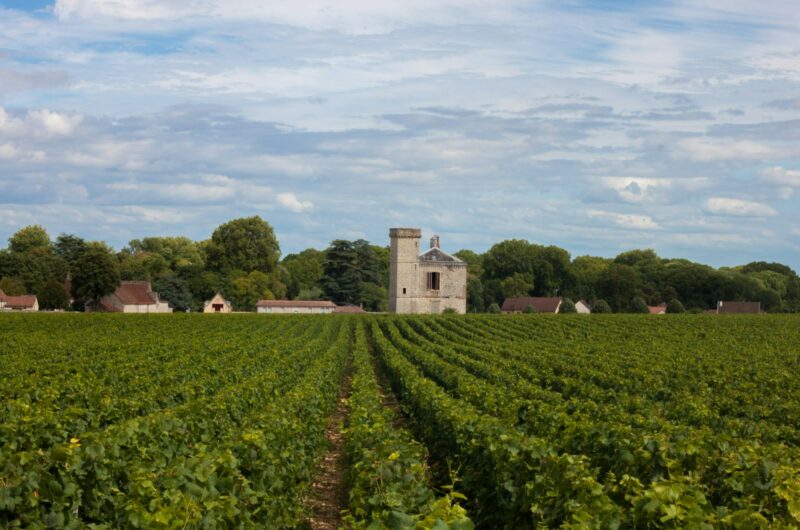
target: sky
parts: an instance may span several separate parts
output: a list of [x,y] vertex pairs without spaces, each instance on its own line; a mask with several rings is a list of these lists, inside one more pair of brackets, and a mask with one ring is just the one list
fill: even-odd
[[42,224],[51,234],[72,233],[121,248],[131,239],[157,235],[183,235],[206,240],[217,225],[234,218],[259,214],[275,228],[284,254],[309,247],[324,248],[332,240],[361,238],[387,245],[389,227],[410,226],[441,235],[443,248],[483,251],[503,239],[517,238],[564,247],[574,255],[612,256],[632,248],[653,248],[661,255],[726,267],[758,260],[783,262],[800,271],[800,13],[795,0],[671,0],[643,2],[606,0],[305,0],[301,2],[237,0],[0,0],[0,245],[23,225]]

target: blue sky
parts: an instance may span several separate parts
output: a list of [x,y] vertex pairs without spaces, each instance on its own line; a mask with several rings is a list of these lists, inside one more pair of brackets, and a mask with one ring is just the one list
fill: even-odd
[[302,2],[235,0],[60,0],[56,1],[0,0],[0,242],[26,224],[42,224],[54,235],[67,231],[120,246],[135,237],[178,234],[204,240],[222,222],[240,216],[259,214],[276,228],[284,253],[325,245],[334,238],[363,238],[386,244],[390,226],[418,226],[441,235],[445,248],[484,250],[501,239],[518,238],[565,247],[574,255],[612,256],[626,249],[648,247],[667,257],[683,257],[722,267],[757,260],[780,261],[800,270],[800,13],[793,1],[683,0],[653,2],[477,0],[309,0]]

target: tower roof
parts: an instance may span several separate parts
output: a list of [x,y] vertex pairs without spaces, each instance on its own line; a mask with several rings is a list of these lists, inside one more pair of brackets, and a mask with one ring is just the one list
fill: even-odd
[[434,247],[429,249],[422,253],[419,257],[421,261],[444,262],[463,263],[461,260],[447,253],[438,247]]

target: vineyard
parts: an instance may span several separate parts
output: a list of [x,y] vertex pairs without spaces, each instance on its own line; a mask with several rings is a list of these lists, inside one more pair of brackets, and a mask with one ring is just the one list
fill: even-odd
[[[717,316],[552,315],[403,317],[393,316],[231,316],[42,315],[0,316],[0,527],[16,528],[316,528],[314,497],[319,495],[320,465],[331,451],[330,432],[335,429],[343,439],[340,482],[344,492],[336,525],[348,528],[749,528],[797,528],[800,522],[800,321],[794,316],[721,317]],[[331,420],[343,405],[342,422]]]

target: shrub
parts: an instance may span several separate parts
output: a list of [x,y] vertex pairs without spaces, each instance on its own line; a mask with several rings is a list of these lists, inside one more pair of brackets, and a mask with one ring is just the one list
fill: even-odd
[[488,306],[487,311],[489,313],[500,313],[501,311],[500,307],[497,303],[493,303]]
[[670,314],[685,313],[685,308],[680,301],[676,299],[672,299],[667,303],[666,313]]
[[534,306],[529,304],[523,309],[522,313],[530,314],[535,313],[536,313]]
[[563,298],[559,311],[559,313],[568,314],[573,314],[578,313],[574,302],[569,298]]
[[447,307],[449,308],[445,308],[442,312],[442,314],[458,314],[457,310],[453,308]]
[[600,300],[596,300],[591,309],[593,313],[597,314],[608,313],[612,313],[612,310],[609,304],[603,299],[598,299]]
[[635,297],[631,300],[629,308],[631,313],[644,314],[649,314],[649,308],[646,302],[640,297]]

